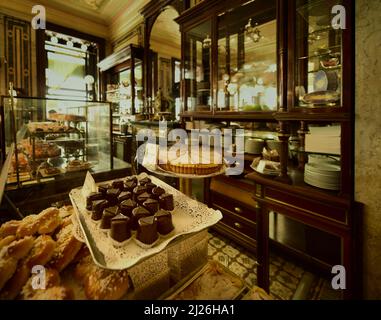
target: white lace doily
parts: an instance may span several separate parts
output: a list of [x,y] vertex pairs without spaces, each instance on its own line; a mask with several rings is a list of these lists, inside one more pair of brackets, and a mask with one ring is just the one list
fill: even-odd
[[101,267],[114,270],[130,268],[138,262],[145,258],[161,251],[173,240],[181,235],[197,232],[216,224],[222,217],[221,211],[208,208],[205,204],[199,202],[188,197],[179,191],[153,176],[149,176],[145,173],[141,173],[137,178],[149,177],[153,183],[163,188],[169,193],[173,194],[174,200],[174,209],[172,212],[172,218],[175,228],[175,232],[173,236],[168,238],[160,238],[159,242],[154,246],[150,248],[144,249],[140,247],[133,241],[129,242],[124,248],[115,248],[107,235],[102,232],[96,225],[91,218],[91,213],[85,209],[85,200],[80,189],[73,189],[70,193],[71,200],[76,213],[75,225],[80,227],[81,233],[78,228],[74,228],[76,236],[80,239],[84,238],[93,257],[95,263]]

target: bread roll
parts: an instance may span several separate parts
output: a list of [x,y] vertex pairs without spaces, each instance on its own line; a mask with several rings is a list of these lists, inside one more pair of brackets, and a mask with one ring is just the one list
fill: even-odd
[[30,300],[72,300],[74,299],[74,295],[73,290],[69,288],[64,286],[54,286],[56,287],[49,288],[45,290],[37,290],[35,294],[30,297]]
[[24,218],[21,222],[16,232],[16,237],[21,238],[34,235],[38,231],[39,227],[39,220],[37,215],[29,215]]
[[43,210],[40,214],[38,214],[37,218],[39,226],[38,231],[39,234],[46,234],[54,232],[55,229],[60,225],[61,221],[61,219],[59,215],[59,211],[56,207],[55,209],[54,207]]
[[17,230],[21,223],[21,220],[12,220],[4,223],[0,226],[0,238],[3,238],[11,235],[15,235]]
[[4,247],[6,246],[15,240],[17,238],[13,235],[9,235],[0,240],[0,250]]
[[55,287],[60,285],[60,277],[58,271],[54,269],[49,268],[45,268],[45,289],[33,289],[32,284],[33,276],[30,276],[27,282],[24,286],[21,291],[20,298],[24,300],[28,300],[32,298],[36,293],[38,291],[43,291],[49,288]]

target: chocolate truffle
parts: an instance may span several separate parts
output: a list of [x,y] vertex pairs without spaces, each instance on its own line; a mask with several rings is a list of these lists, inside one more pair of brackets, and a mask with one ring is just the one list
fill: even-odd
[[156,220],[154,216],[150,216],[148,217],[140,218],[138,222],[138,227],[137,232],[136,239],[145,244],[149,245],[154,243],[158,238],[157,228],[157,224]]
[[151,182],[149,182],[145,184],[146,189],[147,187],[147,192],[151,194],[152,194],[153,187],[154,188],[157,186]]
[[168,193],[164,193],[166,194],[162,194],[159,198],[160,208],[162,209],[171,211],[174,210],[174,204],[173,195]]
[[92,202],[92,214],[91,218],[96,221],[100,220],[102,218],[103,210],[109,206],[108,201],[104,200],[97,200]]
[[121,213],[127,216],[131,216],[132,212],[132,211],[137,205],[137,203],[133,200],[131,198],[120,203],[120,207]]
[[98,191],[102,193],[104,195],[106,195],[107,190],[112,187],[108,184],[102,184],[98,186]]
[[111,220],[111,224],[110,237],[114,240],[118,242],[122,242],[127,240],[131,238],[130,219],[122,214],[118,214],[113,218]]
[[100,192],[92,192],[87,196],[86,201],[86,209],[88,210],[92,210],[92,202],[96,200],[100,200],[104,199],[104,195]]
[[112,188],[118,189],[122,191],[124,188],[124,184],[123,180],[116,180],[112,182]]
[[135,187],[137,186],[137,182],[132,180],[130,181],[125,181],[124,184],[124,191],[128,191],[132,192]]
[[131,219],[132,219],[131,226],[133,230],[136,230],[138,226],[138,222],[140,218],[147,217],[151,215],[151,214],[148,210],[143,207],[139,206],[140,207],[137,207],[132,210]]
[[166,235],[170,233],[174,228],[172,221],[172,215],[169,211],[161,210],[155,214],[155,216],[157,223],[157,228],[158,232],[162,235]]
[[144,186],[136,186],[133,190],[133,200],[137,201],[137,197],[143,193],[146,192],[146,187]]
[[138,196],[137,197],[137,202],[141,205],[148,199],[152,196],[147,192],[145,192],[143,193]]
[[121,192],[117,198],[118,203],[120,203],[131,198],[132,194],[132,193],[128,191],[124,191],[122,192]]
[[144,201],[143,205],[151,214],[155,214],[159,209],[159,202],[157,200],[153,199],[146,199],[148,200]]
[[152,189],[152,197],[157,200],[159,200],[159,197],[166,192],[165,191],[163,188],[162,188],[158,186]]
[[107,190],[106,194],[106,198],[110,204],[112,206],[117,204],[118,202],[118,196],[120,195],[121,191],[119,189],[111,188]]
[[146,185],[146,184],[151,182],[151,179],[147,177],[144,178],[139,181],[140,185]]
[[117,215],[119,210],[120,209],[116,206],[112,206],[114,207],[111,207],[104,209],[101,222],[100,228],[103,229],[110,229],[111,223],[111,219]]

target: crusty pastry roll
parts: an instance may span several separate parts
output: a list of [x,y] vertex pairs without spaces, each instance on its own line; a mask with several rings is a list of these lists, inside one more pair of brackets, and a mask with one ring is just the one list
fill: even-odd
[[13,235],[9,235],[5,237],[0,240],[0,250],[4,247],[6,246],[15,240],[17,238]]
[[39,220],[37,215],[31,215],[24,217],[19,226],[16,232],[16,237],[21,238],[34,235],[38,231],[39,227]]
[[33,289],[32,284],[33,276],[30,276],[27,282],[24,286],[21,291],[20,298],[24,300],[28,300],[33,298],[32,297],[36,294],[37,291],[41,291],[54,287],[59,286],[61,281],[60,278],[58,271],[54,269],[49,268],[45,268],[45,289]]
[[61,219],[59,215],[59,210],[56,208],[52,207],[44,210],[38,214],[37,218],[39,226],[38,231],[39,234],[46,234],[54,232],[55,229],[60,225],[61,221]]
[[21,223],[21,220],[12,220],[4,223],[0,226],[0,238],[4,238],[11,235],[15,235],[17,230]]
[[63,286],[54,286],[56,287],[52,287],[45,290],[37,290],[35,294],[30,297],[30,300],[73,300],[74,298],[74,294],[71,288],[70,288]]

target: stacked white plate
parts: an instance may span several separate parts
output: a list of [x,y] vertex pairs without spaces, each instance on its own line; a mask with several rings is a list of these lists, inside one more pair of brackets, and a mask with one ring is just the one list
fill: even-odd
[[321,188],[331,190],[340,190],[340,176],[341,170],[339,165],[328,163],[307,163],[305,166],[304,181],[308,184]]

